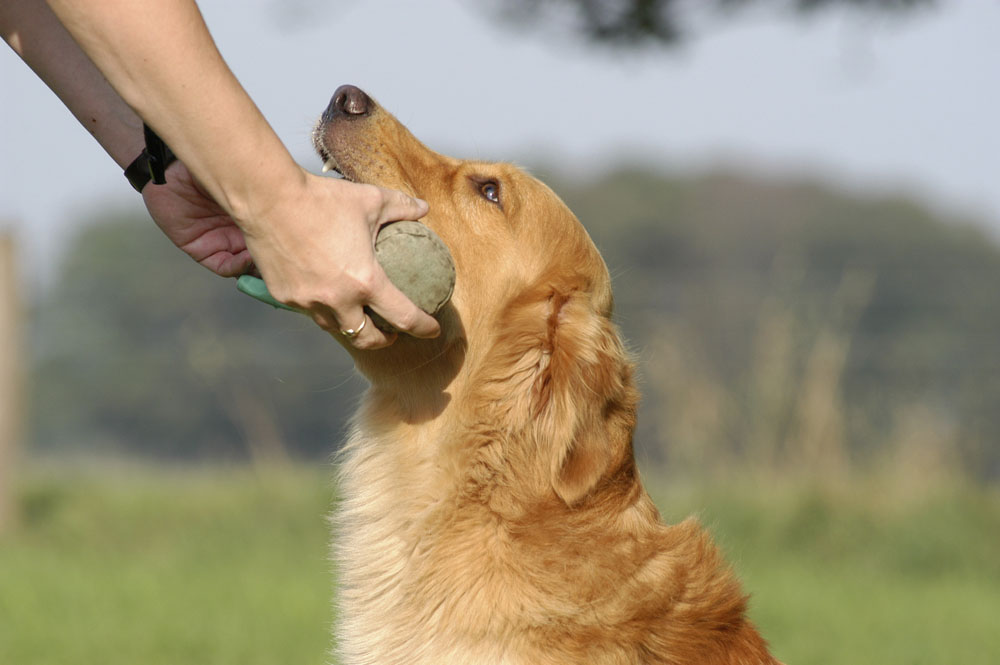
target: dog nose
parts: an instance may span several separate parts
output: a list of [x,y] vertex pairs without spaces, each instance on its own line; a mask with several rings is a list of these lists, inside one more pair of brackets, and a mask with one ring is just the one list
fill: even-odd
[[356,117],[369,115],[374,107],[374,102],[366,93],[356,86],[352,85],[343,85],[337,88],[324,114],[324,118],[331,118],[338,115],[343,115]]

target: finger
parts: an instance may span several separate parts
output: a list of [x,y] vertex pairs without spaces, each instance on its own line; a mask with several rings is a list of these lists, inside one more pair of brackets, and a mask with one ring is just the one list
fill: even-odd
[[415,305],[385,277],[379,284],[380,288],[373,290],[369,299],[368,305],[398,331],[420,338],[436,338],[440,333],[440,326],[436,319],[420,309]]
[[317,325],[325,331],[334,335],[339,335],[340,327],[338,322],[331,309],[324,307],[316,307],[306,311]]
[[391,222],[406,220],[416,220],[426,215],[430,209],[426,201],[408,195],[398,190],[380,188],[383,194],[383,205],[380,217],[380,225]]
[[[386,347],[392,344],[397,337],[395,333],[386,333],[378,329],[364,311],[359,308],[350,315],[341,316],[337,330],[333,334],[337,335],[346,343],[360,350],[374,350]],[[349,327],[345,325],[344,321],[352,321],[357,322]]]
[[[391,340],[374,326],[363,310],[357,309],[353,315],[343,315],[339,318],[331,308],[318,304],[308,310],[314,322],[323,329],[341,342],[362,350],[381,348],[388,345],[395,339],[394,334]],[[340,321],[357,321],[354,327]],[[374,333],[370,332],[367,328],[374,328]]]
[[198,262],[213,272],[223,277],[235,277],[245,274],[253,268],[253,261],[247,249],[236,254],[232,254],[221,252],[212,255]]

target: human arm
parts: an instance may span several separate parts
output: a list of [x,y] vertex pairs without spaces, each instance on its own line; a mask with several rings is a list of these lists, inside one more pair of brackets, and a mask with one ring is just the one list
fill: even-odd
[[[374,258],[374,240],[380,225],[401,219],[416,219],[427,213],[426,204],[394,191],[311,175],[296,164],[221,57],[194,2],[187,0],[85,2],[81,0],[50,0],[54,12],[127,103],[157,131],[206,191],[242,228],[251,254],[276,299],[310,311],[317,323],[329,330],[358,327],[365,318],[362,306],[367,304],[399,329],[420,337],[437,335],[438,323],[409,302],[388,280]],[[372,325],[351,343],[360,348],[383,346],[392,340]]]
[[0,35],[60,99],[120,167],[125,168],[143,149],[142,120],[118,95],[100,72],[82,51],[43,0],[4,0],[0,5]]
[[[188,0],[85,2],[81,0],[54,0],[49,5],[104,76],[115,94],[158,132],[182,161],[168,169],[168,182],[174,170],[189,168],[193,185],[203,187],[211,200],[220,202],[222,217],[207,210],[200,223],[226,218],[238,224],[257,265],[277,298],[311,312],[317,323],[331,332],[349,327],[357,328],[365,318],[362,306],[370,306],[398,329],[417,336],[433,336],[440,330],[436,321],[416,308],[390,283],[374,259],[373,242],[380,225],[396,220],[418,218],[426,213],[426,205],[398,192],[313,176],[297,166],[222,60],[194,3]],[[71,106],[74,95],[88,96],[89,86],[66,86],[66,80],[41,74],[47,69],[60,73],[64,54],[43,50],[30,64]],[[377,348],[393,341],[374,326],[365,326],[364,333],[350,342],[359,348]],[[0,22],[17,23],[15,5],[37,14],[42,3],[25,0],[6,0]],[[130,148],[109,150],[121,166],[139,152],[141,134],[133,121]],[[143,194],[152,213],[159,198],[146,193],[159,188],[147,187]],[[190,253],[205,249],[199,244],[173,239]],[[114,98],[110,97],[101,117],[113,118]],[[227,242],[233,239],[232,228],[219,235]],[[85,125],[89,116],[70,106]],[[32,54],[21,39],[21,57]]]
[[[43,0],[4,0],[0,5],[0,35],[50,88],[123,170],[143,149],[142,120],[122,99],[81,49]],[[232,220],[200,187],[183,164],[176,162],[169,169],[168,185],[159,187],[146,186],[141,193],[151,217],[170,239],[199,263],[222,276],[235,276],[246,272],[253,263],[242,233]]]

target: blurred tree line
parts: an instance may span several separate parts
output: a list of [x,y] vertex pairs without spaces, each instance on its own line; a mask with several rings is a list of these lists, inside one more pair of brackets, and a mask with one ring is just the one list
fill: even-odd
[[83,222],[58,268],[58,277],[36,307],[32,339],[33,357],[32,437],[38,452],[77,450],[81,452],[136,453],[164,458],[237,458],[272,459],[291,454],[315,457],[332,452],[341,434],[341,429],[364,385],[353,373],[352,363],[340,347],[306,317],[273,309],[237,292],[234,280],[221,279],[193,264],[157,230],[141,209],[131,213],[111,212]]
[[915,477],[957,473],[995,480],[1000,472],[1000,301],[1000,248],[978,227],[962,219],[947,218],[903,197],[851,196],[814,183],[768,182],[726,172],[687,178],[667,178],[641,170],[622,170],[601,181],[558,187],[589,228],[615,276],[617,313],[642,367],[644,396],[639,445],[651,458],[679,468],[707,468],[720,461],[785,470],[812,470],[829,476],[856,467],[886,467]]
[[[919,477],[958,473],[990,481],[1000,474],[1000,248],[970,222],[939,215],[906,198],[846,195],[817,184],[763,181],[729,173],[676,177],[625,167],[588,183],[546,178],[580,216],[604,254],[616,283],[616,316],[639,361],[644,398],[636,447],[647,460],[676,469],[710,468],[722,464],[756,465],[769,470],[813,469],[829,475],[859,467],[887,467]],[[178,252],[141,213],[108,213],[81,226],[59,267],[59,278],[36,305],[33,320],[31,439],[37,452],[108,452],[172,458],[280,459],[286,456],[322,459],[336,448],[346,421],[364,388],[341,347],[304,317],[272,309],[236,292],[234,282],[213,277]]]
[[734,17],[750,11],[781,12],[805,16],[836,7],[901,15],[910,10],[935,6],[934,0],[702,0],[696,3],[685,0],[501,0],[490,0],[496,14],[519,28],[558,28],[593,44],[616,49],[632,49],[645,46],[672,47],[704,28],[705,22]]

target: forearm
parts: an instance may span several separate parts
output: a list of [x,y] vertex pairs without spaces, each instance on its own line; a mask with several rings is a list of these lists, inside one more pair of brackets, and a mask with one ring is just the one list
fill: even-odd
[[109,155],[124,169],[143,148],[142,121],[115,91],[62,25],[43,0],[3,0],[0,4],[0,35],[25,62],[58,96],[83,126],[90,132]]
[[255,222],[290,189],[301,187],[304,175],[218,53],[198,9],[193,0],[105,0],[97,3],[78,0],[49,0],[49,4],[79,44],[100,69],[120,96],[161,136],[207,190],[248,233],[256,234]]

